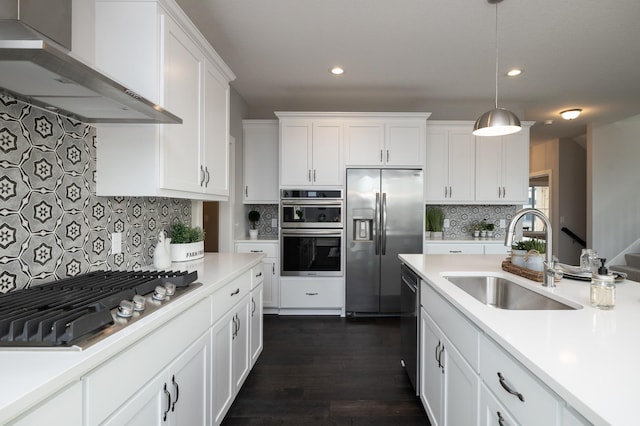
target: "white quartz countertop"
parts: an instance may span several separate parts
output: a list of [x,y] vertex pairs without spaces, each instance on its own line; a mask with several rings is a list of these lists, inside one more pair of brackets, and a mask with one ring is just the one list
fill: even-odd
[[[576,410],[594,424],[631,425],[639,424],[637,410],[640,405],[640,282],[626,281],[617,285],[615,309],[608,311],[592,308],[589,304],[589,283],[564,278],[551,290],[538,283],[506,272],[500,268],[505,255],[417,255],[400,255],[400,259],[406,263],[482,330],[502,346]],[[535,290],[583,307],[577,310],[524,311],[497,309],[483,304],[442,277],[458,273],[462,275],[476,273],[504,276]]]
[[57,349],[20,350],[0,348],[0,377],[2,381],[0,388],[0,424],[5,424],[7,420],[11,419],[73,383],[77,382],[88,372],[203,299],[210,295],[243,272],[258,264],[265,255],[250,253],[243,254],[223,253],[211,253],[196,261],[174,263],[170,270],[198,270],[198,280],[202,286],[186,294],[164,307],[142,318],[119,332],[112,335],[82,351],[74,351]]
[[425,239],[424,242],[428,244],[504,244],[504,238],[503,237],[499,238],[481,238],[459,239],[443,239],[439,240]]

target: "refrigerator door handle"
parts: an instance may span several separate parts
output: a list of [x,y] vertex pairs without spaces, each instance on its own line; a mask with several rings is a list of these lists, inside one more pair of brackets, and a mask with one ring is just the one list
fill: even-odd
[[378,255],[380,254],[380,193],[376,193],[375,198],[375,206],[374,221],[375,219],[374,228],[374,238],[375,254]]
[[380,223],[381,243],[381,254],[384,255],[386,254],[386,231],[387,223],[386,216],[386,209],[387,205],[386,200],[386,192],[382,194],[381,225]]

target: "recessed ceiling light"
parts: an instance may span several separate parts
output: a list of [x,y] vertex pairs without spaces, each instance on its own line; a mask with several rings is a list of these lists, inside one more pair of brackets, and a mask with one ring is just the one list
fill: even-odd
[[561,112],[560,114],[564,120],[571,120],[575,119],[580,116],[582,110],[580,109],[569,109],[571,110],[566,110]]
[[345,70],[341,67],[338,66],[331,68],[330,71],[333,75],[341,75],[345,73]]
[[524,70],[518,68],[514,68],[507,71],[506,75],[510,77],[513,77],[521,75],[524,71]]
[[549,125],[553,124],[553,120],[552,120],[548,119],[550,120],[545,120],[544,123],[545,125]]

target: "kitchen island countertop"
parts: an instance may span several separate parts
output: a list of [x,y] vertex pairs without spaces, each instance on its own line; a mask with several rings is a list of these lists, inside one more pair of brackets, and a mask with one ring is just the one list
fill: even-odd
[[81,351],[58,349],[21,350],[9,349],[0,349],[0,375],[3,384],[0,388],[0,424],[4,424],[9,420],[33,407],[68,386],[81,380],[84,375],[176,316],[185,311],[249,269],[260,263],[264,254],[206,253],[204,258],[188,262],[175,263],[168,269],[182,271],[198,271],[198,279],[203,285],[155,312],[139,320],[118,332]]
[[[570,405],[592,423],[620,425],[637,424],[637,408],[640,403],[640,282],[626,281],[617,285],[615,309],[608,311],[592,308],[589,304],[589,283],[564,278],[552,289],[544,287],[539,283],[505,272],[500,268],[505,255],[408,255],[400,255],[400,259],[410,266],[440,294],[473,322],[480,329],[499,344]],[[541,311],[503,310],[484,305],[442,277],[456,272],[468,275],[473,272],[502,276],[552,296],[582,306],[577,310],[547,310]]]

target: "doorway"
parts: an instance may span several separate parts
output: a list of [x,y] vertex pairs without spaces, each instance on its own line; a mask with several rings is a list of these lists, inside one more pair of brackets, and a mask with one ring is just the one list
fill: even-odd
[[203,202],[203,229],[205,233],[205,241],[204,248],[205,252],[219,252],[219,202],[215,201],[213,202]]

